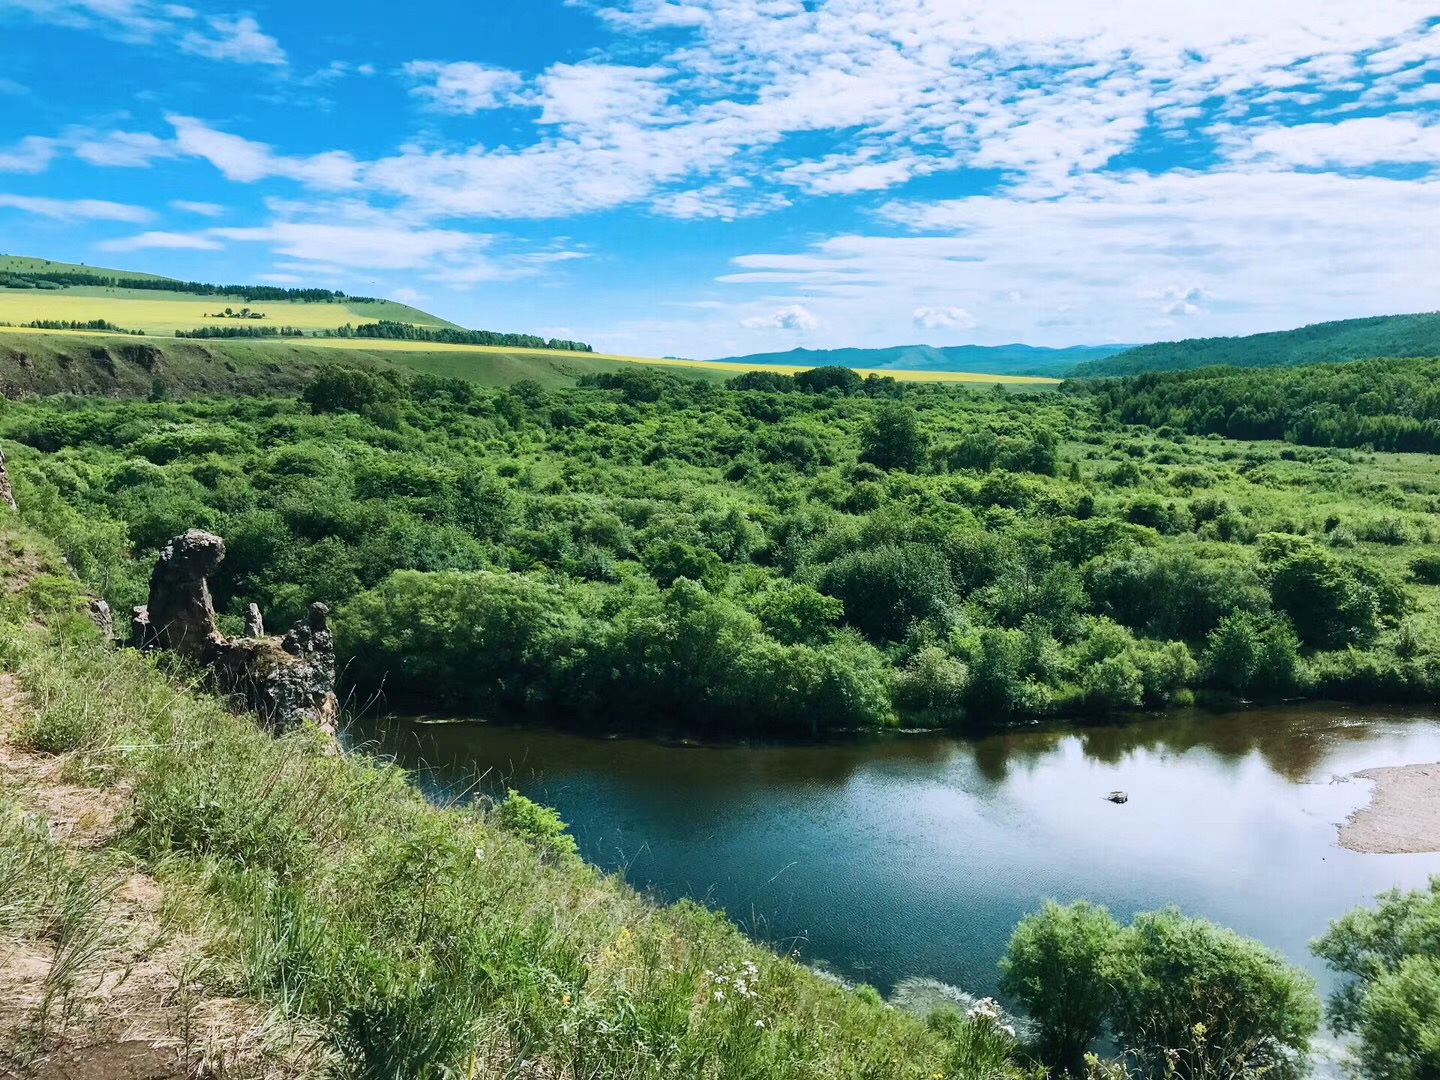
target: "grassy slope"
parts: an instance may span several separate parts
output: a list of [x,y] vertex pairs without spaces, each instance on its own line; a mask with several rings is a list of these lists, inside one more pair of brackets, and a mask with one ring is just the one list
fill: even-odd
[[94,273],[153,280],[174,280],[161,275],[78,264],[72,264],[30,257],[0,254],[0,273],[74,272]]
[[[547,387],[568,386],[586,372],[626,370],[636,364],[661,368],[701,380],[719,382],[753,367],[535,350],[437,345],[417,342],[344,339],[280,340],[246,339],[200,341],[61,331],[28,331],[0,328],[0,396],[63,393],[133,396],[147,394],[159,377],[173,394],[287,392],[298,390],[326,365],[343,364],[377,368],[395,367],[468,380],[484,386],[504,386],[529,378]],[[1031,380],[959,373],[912,373],[915,379],[1012,385],[1044,390],[1057,384],[1050,380]],[[904,379],[907,372],[881,372]]]
[[1077,365],[1072,374],[1086,377],[1132,375],[1149,371],[1182,370],[1222,364],[1240,367],[1263,367],[1382,358],[1440,357],[1440,312],[1344,320],[1317,324],[1291,330],[1236,337],[1204,338],[1140,346],[1110,358]]
[[[908,1080],[1004,1080],[1014,1042],[956,1019],[949,1041],[903,1013],[841,988],[744,939],[730,924],[690,903],[663,909],[483,806],[436,809],[425,804],[398,769],[357,754],[335,755],[323,737],[304,731],[279,740],[167,677],[150,658],[104,646],[85,619],[69,613],[79,590],[53,574],[23,585],[11,560],[0,575],[0,676],[30,695],[26,717],[9,734],[12,752],[48,755],[56,767],[21,780],[21,801],[44,805],[40,784],[57,783],[98,804],[128,795],[129,814],[85,841],[97,870],[76,872],[92,914],[105,907],[108,868],[125,861],[163,887],[168,920],[194,934],[190,965],[204,973],[205,990],[269,1001],[315,1047],[309,1076],[512,1076],[654,1078],[687,1075],[755,1080],[843,1077]],[[9,861],[4,895],[58,904],[49,858]],[[0,919],[0,944],[23,943],[30,927]],[[0,527],[6,548],[34,547],[13,522]],[[76,988],[87,987],[94,953],[72,973]]]
[[[597,354],[565,354],[554,351],[472,347],[389,340],[316,339],[314,347],[343,350],[345,359],[289,351],[280,359],[233,345],[294,348],[294,343],[218,339],[204,342],[223,367],[226,362],[247,370],[274,363],[295,364],[295,370],[266,369],[258,385],[283,390],[305,383],[318,365],[328,362],[381,363],[469,379],[483,385],[502,385],[529,378],[548,386],[567,385],[586,370],[611,370],[613,362],[652,364],[686,372],[696,378],[714,381],[757,369],[793,374],[794,364],[699,362]],[[244,305],[265,313],[267,326],[291,325],[308,330],[335,329],[347,323],[388,320],[430,327],[453,327],[457,325],[413,307],[388,300],[336,303],[248,302],[239,297],[202,297],[187,293],[87,286],[56,290],[0,289],[0,321],[18,326],[37,320],[84,322],[102,318],[126,330],[140,330],[169,356],[172,349],[155,339],[204,326],[235,326],[234,320],[205,318],[219,308]],[[15,331],[0,326],[0,392],[136,392],[139,384],[106,371],[85,371],[96,342],[75,338],[73,345],[13,338]],[[176,351],[169,378],[177,391],[255,390],[250,377],[234,370],[219,376],[195,355]],[[904,380],[1001,384],[1043,387],[1055,380],[943,370],[902,370],[876,367],[875,373]],[[79,271],[170,281],[157,275],[0,255],[0,272]],[[11,362],[23,354],[47,367],[43,374],[12,369]],[[154,374],[142,380],[148,390]]]
[[[557,352],[432,346],[400,342],[362,343],[329,338],[305,343],[251,339],[197,341],[85,333],[0,330],[0,395],[8,397],[58,393],[139,396],[149,393],[158,377],[172,394],[283,393],[298,391],[323,367],[341,364],[379,369],[398,368],[465,379],[483,386],[505,386],[529,378],[547,387],[569,386],[584,372],[625,370],[630,362]],[[698,370],[695,377],[718,381],[729,373]]]

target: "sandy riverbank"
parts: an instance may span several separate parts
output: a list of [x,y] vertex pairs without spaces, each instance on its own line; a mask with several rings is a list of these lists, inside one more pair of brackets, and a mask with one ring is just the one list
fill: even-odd
[[1370,804],[1354,813],[1340,828],[1340,843],[1349,850],[1367,853],[1440,853],[1440,763],[1369,769],[1352,774],[1357,778],[1374,781],[1375,788]]

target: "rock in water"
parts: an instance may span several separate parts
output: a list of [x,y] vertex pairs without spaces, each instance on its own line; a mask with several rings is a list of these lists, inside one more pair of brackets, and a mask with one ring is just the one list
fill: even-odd
[[257,604],[249,603],[245,620],[245,638],[259,638],[264,636],[264,628],[261,612]]
[[0,501],[12,511],[17,509],[11,484],[5,466],[3,452],[0,452]]
[[211,661],[222,638],[218,631],[207,579],[225,558],[225,547],[221,537],[198,529],[192,529],[170,541],[162,551],[151,577],[148,608],[150,629],[156,645],[203,664]]

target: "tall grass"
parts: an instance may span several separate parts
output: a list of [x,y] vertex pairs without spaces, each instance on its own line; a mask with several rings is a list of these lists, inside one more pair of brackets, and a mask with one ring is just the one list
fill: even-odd
[[[211,970],[230,991],[270,1001],[295,1023],[322,1029],[340,1073],[358,1078],[525,1077],[752,1080],[834,1077],[911,1080],[1016,1077],[1004,1054],[978,1054],[984,1040],[965,1016],[934,1026],[827,983],[794,962],[753,945],[723,918],[689,902],[662,909],[575,858],[551,821],[531,806],[432,808],[398,768],[361,755],[345,755],[312,730],[271,739],[252,722],[175,683],[144,656],[112,650],[79,630],[48,641],[28,630],[8,653],[35,705],[23,737],[35,748],[69,755],[93,781],[125,783],[132,795],[122,847],[194,901],[192,916],[209,926]],[[24,902],[0,891],[0,918],[26,918]],[[23,845],[0,844],[0,861],[26,858]],[[79,956],[87,941],[78,929],[67,940]],[[14,876],[33,876],[28,862]]]

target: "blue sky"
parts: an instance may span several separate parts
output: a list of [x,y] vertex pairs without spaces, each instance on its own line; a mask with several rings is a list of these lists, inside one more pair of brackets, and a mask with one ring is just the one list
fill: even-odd
[[608,351],[703,357],[803,346],[1131,342],[1281,328],[1332,318],[1440,308],[1440,0],[1215,0],[1184,6],[1136,0],[413,0],[404,4],[124,0],[0,0],[0,251],[214,280],[320,285],[411,301],[469,326],[581,337]]

